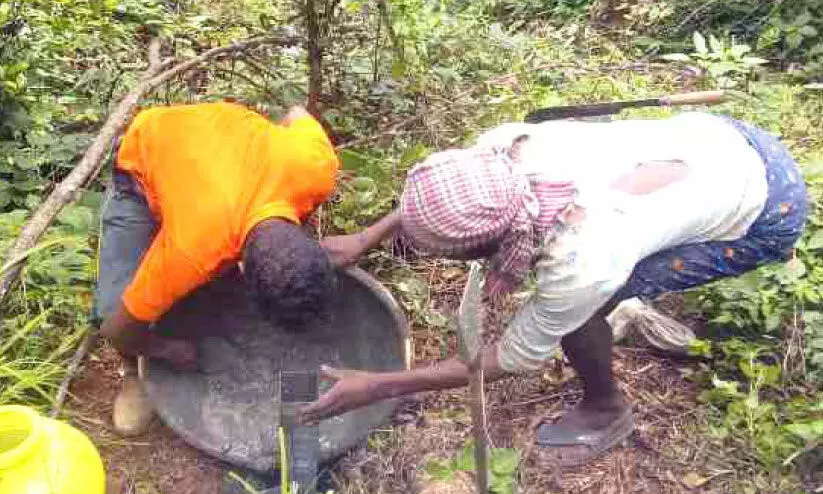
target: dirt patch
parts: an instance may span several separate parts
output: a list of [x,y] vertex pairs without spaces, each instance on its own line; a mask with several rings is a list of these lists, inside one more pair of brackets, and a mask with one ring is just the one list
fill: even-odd
[[[552,364],[548,370],[489,384],[487,390],[489,435],[495,447],[515,447],[521,450],[520,487],[522,493],[565,493],[696,492],[728,492],[728,486],[721,483],[731,475],[708,467],[710,452],[695,431],[703,427],[702,410],[695,405],[696,387],[684,377],[692,363],[682,362],[638,348],[616,349],[614,371],[620,387],[634,405],[637,431],[627,443],[581,469],[560,471],[543,459],[532,438],[539,422],[554,420],[581,397],[581,385],[568,365]],[[112,403],[120,385],[119,360],[114,350],[104,347],[97,350],[73,386],[73,422],[85,430],[97,444],[107,467],[110,494],[216,494],[221,492],[225,465],[189,447],[169,429],[156,421],[147,435],[133,440],[122,440],[112,430],[110,422]],[[429,483],[424,468],[428,460],[454,458],[469,437],[471,421],[466,407],[465,391],[424,394],[411,399],[397,412],[395,426],[373,433],[366,446],[354,451],[341,460],[332,473],[338,494],[357,493],[407,494],[420,491]],[[434,307],[444,314],[454,313],[463,283],[462,273],[450,273],[436,262],[415,263],[414,270],[428,281],[431,297],[424,306]],[[411,313],[416,362],[420,366],[455,350],[454,331],[433,328]],[[487,327],[492,338],[519,302],[510,303],[490,310]],[[679,299],[671,299],[662,304],[668,313],[680,312]]]
[[[682,479],[703,463],[688,452],[697,449],[689,434],[699,417],[694,401],[695,387],[683,378],[676,362],[638,350],[625,348],[616,351],[615,373],[621,388],[634,404],[637,431],[627,443],[583,468],[563,471],[556,469],[543,458],[533,442],[534,429],[543,421],[552,421],[579,400],[582,390],[577,379],[565,366],[559,374],[553,370],[525,377],[507,379],[488,386],[489,434],[494,447],[517,447],[523,452],[520,485],[522,493],[611,493],[648,492],[671,493],[688,491]],[[338,477],[341,493],[367,492],[392,494],[419,492],[427,482],[423,467],[429,459],[455,457],[470,436],[471,419],[465,406],[465,393],[460,391],[426,395],[422,400],[417,421],[391,432],[375,434],[369,449],[355,452],[344,461]]]
[[111,348],[103,347],[97,350],[87,363],[83,372],[72,386],[71,416],[74,423],[88,433],[97,446],[104,461],[107,473],[107,494],[220,494],[222,487],[223,470],[220,463],[188,446],[168,428],[155,420],[147,434],[133,439],[123,439],[114,432],[111,423],[111,413],[114,398],[119,390],[121,382],[119,357]]
[[[682,361],[640,348],[619,348],[615,350],[614,374],[621,389],[633,404],[637,429],[627,443],[582,468],[560,471],[548,462],[534,444],[534,431],[541,422],[557,420],[564,409],[572,408],[582,396],[581,384],[570,367],[558,360],[541,373],[532,373],[487,385],[487,407],[489,434],[493,447],[517,447],[522,453],[519,488],[521,493],[613,493],[646,492],[673,493],[703,491],[727,492],[727,486],[719,485],[723,475],[708,466],[706,443],[693,432],[703,428],[703,412],[696,404],[697,387],[685,378],[694,362]],[[373,434],[368,448],[355,451],[344,460],[337,472],[338,493],[383,493],[388,494],[418,492],[430,483],[424,467],[430,459],[447,459],[459,454],[470,435],[471,423],[464,390],[419,395],[417,406],[410,405],[398,415],[405,425]],[[429,284],[434,299],[430,303],[446,313],[454,313],[465,278],[461,275],[443,278],[444,269],[435,262],[415,263],[414,268]],[[412,324],[417,365],[440,358],[444,341],[453,355],[455,339],[453,332],[444,335],[422,325]],[[507,321],[522,302],[509,299],[495,307],[488,307],[485,328],[487,342],[499,336]],[[672,316],[682,316],[684,307],[682,297],[672,296],[660,301],[664,312]],[[700,327],[701,321],[690,316],[684,323]],[[699,479],[700,487],[689,480]]]

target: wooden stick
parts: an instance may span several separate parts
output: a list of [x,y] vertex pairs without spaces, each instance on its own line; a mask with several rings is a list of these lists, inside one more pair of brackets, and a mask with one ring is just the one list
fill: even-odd
[[64,403],[68,395],[68,389],[74,376],[79,369],[86,356],[90,351],[97,339],[98,331],[94,328],[90,328],[82,341],[78,347],[68,366],[66,373],[59,387],[49,415],[52,418],[56,418],[60,413]]
[[482,350],[470,365],[469,398],[469,404],[472,421],[472,432],[475,442],[474,450],[477,488],[480,494],[487,494],[489,487],[489,478],[488,443],[486,435],[486,423],[483,368],[482,367]]
[[484,313],[482,307],[482,270],[479,264],[472,263],[458,312],[458,334],[460,338],[459,345],[461,357],[468,367],[470,372],[469,383],[469,406],[472,419],[472,430],[475,443],[474,448],[477,490],[481,494],[487,494],[489,489],[489,477],[488,442],[486,432],[486,423],[483,370],[482,363],[483,348],[482,335],[482,328]]
[[320,43],[320,29],[318,23],[318,17],[317,8],[314,0],[306,0],[305,7],[306,24],[308,37],[307,40],[307,53],[309,69],[310,68],[307,103],[307,111],[317,118],[320,117],[318,105],[322,89],[322,49]]

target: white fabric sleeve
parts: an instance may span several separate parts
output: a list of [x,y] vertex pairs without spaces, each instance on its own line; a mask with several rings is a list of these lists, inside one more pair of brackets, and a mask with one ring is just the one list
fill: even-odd
[[543,247],[535,268],[538,281],[538,289],[521,309],[507,328],[499,344],[497,361],[503,370],[513,372],[538,369],[559,345],[562,337],[576,330],[592,317],[625,284],[637,261],[636,248],[632,242],[620,241],[631,236],[614,234],[620,229],[620,213],[614,211],[597,214],[592,210],[582,225],[561,227],[553,240]]

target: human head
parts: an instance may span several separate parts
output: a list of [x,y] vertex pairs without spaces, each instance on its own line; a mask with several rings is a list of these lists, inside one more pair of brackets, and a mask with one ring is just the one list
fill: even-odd
[[472,148],[446,151],[434,154],[409,172],[400,201],[402,236],[406,243],[416,250],[457,259],[489,257],[491,269],[498,279],[506,279],[508,285],[516,286],[530,269],[535,253],[535,234],[533,221],[540,211],[526,178],[514,172],[509,156],[492,147],[477,146]]
[[248,235],[243,251],[243,271],[248,289],[264,316],[287,329],[298,331],[317,321],[324,321],[329,317],[331,306],[336,295],[336,276],[329,258],[316,241],[310,238],[299,226],[283,220],[271,219],[257,224]]

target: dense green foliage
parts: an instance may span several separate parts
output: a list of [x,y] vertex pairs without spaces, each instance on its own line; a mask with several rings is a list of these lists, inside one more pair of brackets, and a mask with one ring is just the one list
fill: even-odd
[[[658,95],[685,89],[735,88],[741,97],[711,110],[745,119],[780,135],[803,165],[814,202],[807,232],[798,246],[796,260],[703,288],[690,296],[694,308],[706,315],[715,336],[694,346],[704,360],[693,378],[703,383],[713,437],[775,478],[795,470],[823,439],[823,411],[816,402],[823,375],[823,123],[823,91],[803,87],[823,78],[823,2],[816,0],[757,1],[753,0],[634,2],[571,0],[391,0],[383,14],[377,1],[317,2],[324,46],[322,110],[344,147],[341,152],[346,173],[336,200],[318,216],[322,231],[354,231],[391,208],[405,171],[431,151],[468,142],[477,132],[503,121],[518,120],[533,107]],[[163,1],[156,0],[22,0],[0,3],[0,247],[7,248],[29,213],[74,165],[113,104],[134,84],[145,66],[146,44],[151,35],[163,38],[165,55],[184,58],[230,41],[265,34],[306,34],[302,3],[255,0]],[[90,326],[101,184],[95,181],[79,203],[67,209],[36,248],[16,290],[5,303],[0,334],[0,403],[25,402],[46,406],[64,372],[64,361]],[[234,95],[275,114],[306,98],[308,74],[304,46],[290,51],[272,45],[243,58],[220,61],[177,78],[146,98],[144,104],[196,101]],[[371,259],[372,267],[391,285],[417,325],[439,328],[444,350],[449,320],[430,300],[428,280],[377,252]],[[627,111],[618,118],[666,116],[672,109]]]

